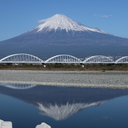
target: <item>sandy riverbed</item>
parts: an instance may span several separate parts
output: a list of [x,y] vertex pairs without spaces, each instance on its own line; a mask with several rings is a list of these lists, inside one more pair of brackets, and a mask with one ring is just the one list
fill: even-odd
[[118,89],[116,88],[124,89],[128,89],[128,72],[120,71],[110,71],[106,72],[96,71],[43,71],[19,70],[0,70],[0,83],[5,83],[24,84],[32,84],[41,85],[66,86],[85,87],[92,87],[109,88],[113,88]]

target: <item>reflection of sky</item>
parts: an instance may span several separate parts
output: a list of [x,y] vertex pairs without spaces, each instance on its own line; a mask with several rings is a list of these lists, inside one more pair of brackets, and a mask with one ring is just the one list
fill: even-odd
[[[12,97],[0,94],[0,119],[7,121],[10,120],[8,121],[12,121],[14,127],[12,128],[27,128],[27,126],[29,127],[30,125],[30,128],[33,128],[33,125],[37,126],[35,125],[38,125],[34,123],[36,122],[32,122],[33,119],[34,121],[35,116],[38,112],[39,111],[32,106],[22,101],[15,98],[12,98]],[[31,121],[31,122],[30,124],[29,121]]]
[[81,112],[78,113],[73,116],[74,120],[76,120],[76,118],[80,119],[79,122],[79,127],[96,128],[127,128],[128,126],[127,120],[128,118],[128,96],[124,96],[124,97],[117,98],[107,102],[99,106],[96,106],[89,108],[86,109]]
[[[95,128],[93,127],[100,128],[126,128],[128,127],[127,121],[128,117],[128,96],[124,96],[113,99],[106,102],[97,106],[88,107],[74,114],[63,120],[57,121],[47,116],[43,115],[40,114],[40,110],[33,106],[33,102],[28,102],[27,97],[31,94],[26,95],[26,101],[24,97],[24,100],[15,99],[18,97],[12,97],[8,96],[4,94],[0,94],[0,119],[12,121],[13,123],[14,128],[34,128],[36,125],[42,123],[40,122],[45,122],[52,126],[52,128],[79,128],[77,127],[86,128],[84,127],[91,128]],[[78,105],[80,103],[75,103],[75,98],[73,103]],[[11,90],[6,90],[6,94],[9,92],[7,91],[13,91]],[[21,95],[25,94],[25,92],[24,90],[23,93],[19,94]],[[26,93],[29,93],[27,92],[32,90],[30,90],[29,89]],[[55,89],[53,88],[52,88],[53,90]],[[84,98],[84,93],[83,96]],[[71,105],[70,103],[69,106]]]

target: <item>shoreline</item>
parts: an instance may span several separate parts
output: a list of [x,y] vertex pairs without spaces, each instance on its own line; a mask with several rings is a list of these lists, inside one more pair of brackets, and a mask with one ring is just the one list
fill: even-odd
[[0,70],[0,83],[15,84],[24,84],[41,85],[54,86],[73,87],[85,87],[98,88],[102,88],[121,89],[128,89],[128,79],[127,81],[128,75],[128,71],[104,71],[106,72],[98,71],[52,71],[46,70],[48,71],[30,70]]

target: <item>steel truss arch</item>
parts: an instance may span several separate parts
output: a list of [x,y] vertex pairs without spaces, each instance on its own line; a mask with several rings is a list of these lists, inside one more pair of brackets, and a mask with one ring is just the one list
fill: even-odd
[[10,84],[2,83],[4,84],[0,84],[0,86],[1,86],[13,89],[17,89],[21,90],[30,89],[37,86],[38,85],[25,84]]
[[116,60],[115,62],[116,64],[121,63],[128,63],[128,56],[123,56],[125,57],[122,57]]
[[44,63],[44,61],[37,57],[33,55],[24,53],[20,53],[16,54],[13,54],[5,57],[0,60],[0,63]]
[[81,63],[83,62],[79,59],[73,56],[65,54],[60,54],[62,55],[57,55],[50,58],[45,61],[45,63],[70,63],[68,64],[73,63]]
[[109,57],[104,56],[100,55],[94,55],[96,56],[92,56],[88,58],[83,61],[83,64],[88,63],[114,63],[114,61]]

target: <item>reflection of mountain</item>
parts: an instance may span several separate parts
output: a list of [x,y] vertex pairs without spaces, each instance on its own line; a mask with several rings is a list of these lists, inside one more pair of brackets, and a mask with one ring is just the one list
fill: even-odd
[[96,105],[104,103],[103,101],[98,101],[100,102],[86,103],[71,103],[71,104],[67,102],[67,104],[63,105],[63,104],[59,106],[57,104],[53,105],[49,104],[49,106],[47,107],[43,106],[43,104],[38,103],[39,107],[37,108],[41,110],[41,114],[44,115],[46,115],[55,119],[56,120],[62,120],[67,118],[74,114],[83,109],[85,109],[92,106],[96,106]]
[[122,90],[104,89],[86,88],[82,88],[64,87],[60,87],[42,86],[37,86],[33,88],[24,90],[19,90],[11,89],[4,87],[0,86],[0,93],[15,97],[16,98],[20,99],[30,104],[31,104],[40,110],[42,115],[46,115],[55,119],[56,120],[60,120],[65,119],[74,114],[82,110],[92,106],[99,105],[111,99],[121,96],[128,95],[128,90]]

